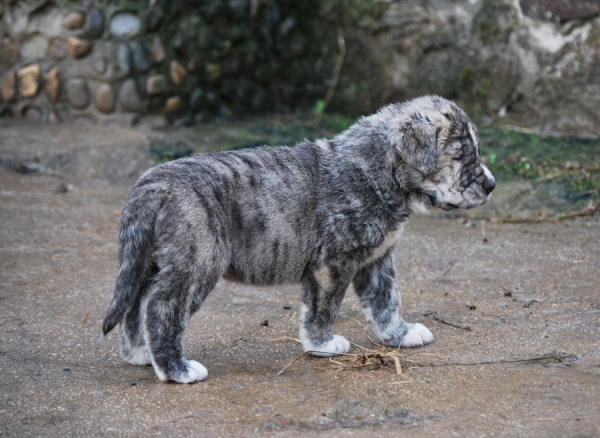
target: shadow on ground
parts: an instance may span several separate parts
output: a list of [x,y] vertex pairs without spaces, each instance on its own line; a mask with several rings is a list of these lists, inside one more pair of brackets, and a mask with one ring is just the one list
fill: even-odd
[[[158,383],[151,368],[128,365],[119,359],[115,334],[99,341],[101,322],[112,295],[117,259],[117,232],[120,206],[137,175],[153,163],[149,152],[153,136],[132,130],[63,126],[56,127],[0,126],[0,263],[0,432],[5,436],[62,436],[67,435],[266,436],[600,436],[600,245],[599,215],[557,223],[505,224],[470,218],[431,218],[412,220],[395,254],[406,319],[425,323],[435,335],[434,344],[410,351],[413,362],[442,366],[406,366],[399,376],[393,367],[341,370],[326,359],[301,359],[281,375],[276,374],[302,351],[296,342],[269,342],[283,336],[296,337],[300,295],[297,286],[257,288],[221,282],[191,323],[186,342],[188,357],[202,361],[209,371],[208,381],[190,386]],[[334,330],[357,344],[371,348],[370,332],[351,289]],[[545,357],[560,352],[569,353],[569,360],[509,361]],[[208,134],[197,150],[207,150],[219,139]],[[491,212],[504,212],[502,205],[490,204]],[[472,365],[442,365],[447,361]]]

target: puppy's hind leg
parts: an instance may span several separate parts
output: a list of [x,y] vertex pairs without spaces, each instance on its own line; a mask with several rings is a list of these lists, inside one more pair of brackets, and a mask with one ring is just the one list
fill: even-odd
[[341,303],[348,285],[344,282],[334,282],[330,271],[325,268],[309,271],[303,277],[303,301],[300,325],[300,338],[304,351],[316,356],[332,356],[347,353],[350,349],[350,344],[343,336],[331,334],[332,326],[339,313]]
[[125,316],[119,327],[118,338],[119,336],[119,344],[123,360],[131,364],[138,365],[146,365],[150,364],[150,360],[146,352],[143,330],[143,323],[140,303],[136,303],[135,307],[130,310]]
[[354,278],[353,284],[362,306],[368,322],[372,324],[376,334],[385,345],[395,347],[399,346],[407,348],[425,345],[433,341],[433,335],[423,324],[417,323],[413,324],[405,322],[401,313],[401,299],[395,276],[394,259],[392,254],[388,254],[361,269]]
[[[144,337],[149,358],[159,379],[163,381],[172,381],[180,383],[191,383],[206,379],[208,373],[205,367],[198,362],[185,359],[183,343],[186,326],[193,312],[199,309],[202,302],[218,281],[220,273],[212,272],[196,267],[196,269],[185,271],[171,264],[159,272],[156,276],[148,297],[143,306],[144,316]],[[191,273],[197,272],[198,276]]]
[[229,263],[229,252],[223,240],[201,227],[191,233],[182,231],[194,230],[193,224],[187,225],[185,220],[180,220],[177,227],[164,227],[164,233],[158,238],[157,264],[159,269],[154,278],[143,306],[144,318],[144,337],[149,357],[156,373],[160,380],[182,383],[191,383],[206,379],[208,373],[205,367],[199,363],[185,358],[183,344],[185,329],[192,314],[198,310],[206,297],[224,273]]

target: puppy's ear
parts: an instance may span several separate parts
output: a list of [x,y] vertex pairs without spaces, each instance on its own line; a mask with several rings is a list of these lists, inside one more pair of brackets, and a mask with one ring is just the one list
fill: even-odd
[[398,152],[404,161],[421,172],[426,175],[430,175],[437,170],[437,150],[438,130],[432,122],[425,118],[417,117],[413,117],[408,121],[398,126],[392,127],[389,133],[389,139],[391,144]]

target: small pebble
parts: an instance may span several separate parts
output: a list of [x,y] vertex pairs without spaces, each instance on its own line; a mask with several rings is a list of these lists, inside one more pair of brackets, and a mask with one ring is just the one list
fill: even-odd
[[291,305],[289,304],[284,304],[283,307],[286,311],[287,310],[291,309]]
[[261,326],[266,327],[268,326],[268,320],[263,320],[260,324]]

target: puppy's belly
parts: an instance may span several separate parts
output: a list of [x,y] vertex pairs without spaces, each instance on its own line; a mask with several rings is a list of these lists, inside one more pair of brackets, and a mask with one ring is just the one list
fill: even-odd
[[291,284],[299,282],[306,268],[307,261],[304,262],[291,259],[281,259],[276,262],[262,264],[258,263],[253,265],[245,264],[242,266],[233,266],[232,264],[222,276],[225,280],[238,283],[265,286],[280,284]]

